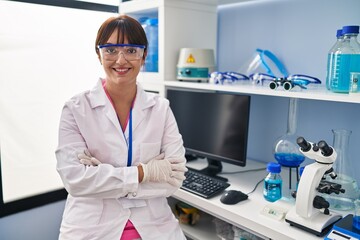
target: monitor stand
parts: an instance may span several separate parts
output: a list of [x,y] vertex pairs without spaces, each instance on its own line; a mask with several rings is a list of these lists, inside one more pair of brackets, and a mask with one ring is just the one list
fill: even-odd
[[216,175],[222,171],[222,165],[221,161],[219,161],[207,158],[208,164],[209,165],[205,168],[197,171],[199,171],[199,172],[214,178],[227,182],[228,180],[229,179],[219,176]]

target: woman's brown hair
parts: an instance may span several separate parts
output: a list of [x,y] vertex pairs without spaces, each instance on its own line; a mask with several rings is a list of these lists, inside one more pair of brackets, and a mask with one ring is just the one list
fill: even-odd
[[117,31],[118,39],[117,44],[123,44],[127,40],[129,44],[144,45],[145,47],[144,58],[146,55],[148,44],[147,38],[143,28],[139,22],[133,18],[126,15],[121,15],[117,17],[112,17],[106,20],[100,27],[98,31],[95,43],[95,50],[100,60],[100,53],[98,47],[100,45],[106,44],[108,39],[109,39],[113,32]]

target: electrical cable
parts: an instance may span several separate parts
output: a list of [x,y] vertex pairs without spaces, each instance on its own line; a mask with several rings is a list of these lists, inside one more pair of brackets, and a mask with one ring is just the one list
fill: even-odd
[[248,193],[245,193],[248,195],[252,193],[256,190],[260,183],[264,181],[265,178],[264,178],[259,181],[257,183],[253,189],[253,190]]
[[240,171],[230,172],[221,172],[221,174],[231,174],[244,173],[257,171],[266,170],[266,168],[259,168],[257,169],[253,169]]
[[[252,172],[266,170],[266,168],[259,168],[257,169],[253,169],[241,171],[229,172],[222,172],[222,174],[230,174],[243,173]],[[265,178],[262,178],[261,180],[257,182],[254,188],[250,192],[246,193],[248,195],[252,193],[256,190],[260,183],[264,181]]]

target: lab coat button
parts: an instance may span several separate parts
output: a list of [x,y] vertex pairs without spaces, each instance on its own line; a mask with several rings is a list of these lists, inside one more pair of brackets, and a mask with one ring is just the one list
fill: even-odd
[[134,197],[136,197],[137,193],[135,192],[133,192],[132,195]]

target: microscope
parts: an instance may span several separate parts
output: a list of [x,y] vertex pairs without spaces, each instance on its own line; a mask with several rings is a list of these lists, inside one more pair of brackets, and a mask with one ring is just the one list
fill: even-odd
[[333,170],[332,166],[337,157],[336,151],[323,140],[318,142],[317,144],[306,141],[303,137],[299,137],[296,142],[300,147],[300,151],[307,157],[315,160],[315,162],[305,167],[300,179],[297,191],[294,194],[296,198],[295,206],[286,214],[285,221],[291,225],[305,230],[318,236],[322,236],[328,232],[332,228],[333,224],[343,217],[339,214],[330,212],[329,208],[330,204],[325,198],[316,194],[321,193],[329,194],[333,193],[337,194],[346,192],[341,188],[341,184],[335,184],[331,182],[325,181],[327,175],[334,179],[336,178],[336,174]]

